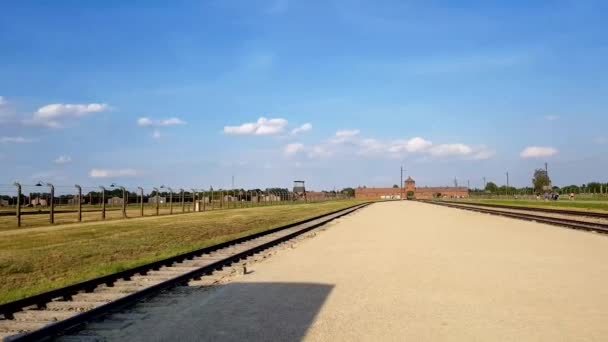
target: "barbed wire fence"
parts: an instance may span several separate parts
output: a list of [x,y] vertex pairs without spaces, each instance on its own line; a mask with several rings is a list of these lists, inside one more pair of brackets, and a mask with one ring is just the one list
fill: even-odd
[[261,189],[228,189],[174,188],[163,185],[158,187],[124,186],[114,183],[107,186],[73,186],[59,185],[43,182],[32,184],[0,184],[0,229],[8,229],[16,227],[30,227],[56,224],[165,215],[266,206],[270,206],[346,199],[350,198],[351,194],[333,191],[309,192],[303,197],[287,188],[280,187]]

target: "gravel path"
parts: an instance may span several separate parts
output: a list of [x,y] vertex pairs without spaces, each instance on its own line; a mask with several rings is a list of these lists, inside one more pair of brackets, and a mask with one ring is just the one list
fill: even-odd
[[[330,224],[328,229],[252,267],[253,271],[235,278],[227,284],[205,290],[194,287],[183,287],[144,305],[138,305],[121,320],[115,317],[99,324],[98,334],[93,323],[87,332],[103,338],[128,341],[170,340],[191,341],[205,340],[248,341],[274,340],[347,341],[607,341],[608,334],[608,236],[413,202],[388,202],[376,204]],[[116,324],[111,330],[107,324]]]

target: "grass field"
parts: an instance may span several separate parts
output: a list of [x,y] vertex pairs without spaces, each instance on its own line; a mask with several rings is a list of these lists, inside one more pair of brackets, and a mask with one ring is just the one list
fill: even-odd
[[469,199],[465,200],[457,200],[461,203],[465,202],[490,204],[499,205],[505,205],[517,207],[526,207],[547,208],[562,209],[586,211],[608,212],[608,201],[598,200],[574,200],[564,199],[557,201],[534,200],[498,199]]
[[354,199],[314,203],[213,211],[169,216],[136,218],[132,219],[7,230],[0,232],[0,304],[49,290],[180,254],[327,213],[360,203]]

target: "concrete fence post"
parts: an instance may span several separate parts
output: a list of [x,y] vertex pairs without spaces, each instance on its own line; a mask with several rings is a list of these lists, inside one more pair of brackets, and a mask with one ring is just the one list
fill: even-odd
[[106,212],[105,195],[105,187],[101,186],[99,187],[101,190],[101,195],[102,213],[102,217],[101,215],[102,220],[105,220],[106,216]]
[[152,189],[156,192],[155,197],[156,198],[155,203],[155,208],[156,216],[160,215],[159,214],[159,212],[160,192],[158,188],[154,188]]
[[184,189],[180,189],[182,188],[178,189],[180,190],[180,199],[181,201],[182,213],[186,212],[185,211],[185,206],[184,193]]
[[16,186],[17,190],[16,212],[17,226],[18,227],[22,226],[21,225],[21,201],[22,187],[20,183],[16,182],[13,184]]
[[82,195],[82,189],[80,185],[75,185],[76,188],[78,192],[78,198],[77,196],[78,204],[78,222],[81,222],[82,220],[82,199],[81,201]]
[[144,194],[143,189],[142,187],[138,187],[138,190],[140,190],[140,198],[141,196],[140,203],[140,216],[143,217],[144,215]]
[[47,187],[48,185],[50,189],[50,205],[49,222],[52,224],[54,224],[54,199],[55,189],[53,184],[49,183],[47,183]]
[[193,188],[192,191],[192,200],[193,202],[192,207],[192,211],[195,212],[196,210],[196,202],[197,194],[196,192],[197,190]]

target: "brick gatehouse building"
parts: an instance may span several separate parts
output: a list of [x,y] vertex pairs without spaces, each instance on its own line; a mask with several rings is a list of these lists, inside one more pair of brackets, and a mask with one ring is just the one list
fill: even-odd
[[416,187],[415,181],[409,176],[404,183],[404,189],[396,188],[360,188],[355,189],[355,197],[358,199],[399,199],[403,198],[416,199],[449,198],[469,198],[469,192],[467,187]]

